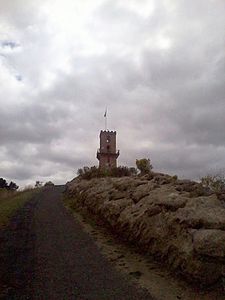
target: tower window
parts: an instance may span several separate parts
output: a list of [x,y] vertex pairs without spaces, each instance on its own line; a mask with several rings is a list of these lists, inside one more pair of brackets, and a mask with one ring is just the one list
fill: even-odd
[[108,144],[107,146],[107,150],[109,153],[110,149],[110,146]]
[[109,143],[110,141],[110,136],[107,136],[107,138],[106,142]]

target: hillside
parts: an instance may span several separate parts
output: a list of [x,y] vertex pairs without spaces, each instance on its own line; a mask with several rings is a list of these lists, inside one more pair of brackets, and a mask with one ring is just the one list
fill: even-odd
[[67,184],[66,198],[67,203],[70,207],[88,214],[108,226],[123,239],[136,245],[144,253],[153,256],[158,260],[166,263],[176,274],[180,274],[189,281],[205,286],[211,285],[222,279],[224,273],[225,243],[225,207],[222,201],[218,199],[217,195],[204,188],[198,183],[187,180],[181,180],[165,174],[154,173],[141,177],[102,178],[87,180],[76,178]]
[[16,191],[11,191],[4,189],[0,189],[0,228],[7,225],[12,217],[16,214],[19,209],[21,208],[36,195],[39,191],[38,189],[32,189],[18,192]]

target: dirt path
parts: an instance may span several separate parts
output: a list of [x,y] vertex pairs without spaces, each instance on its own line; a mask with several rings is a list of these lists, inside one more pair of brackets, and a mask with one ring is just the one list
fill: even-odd
[[[15,264],[19,270],[22,260],[18,257],[28,255],[27,260],[29,264],[25,262],[22,273],[19,277],[16,271],[11,273],[11,285],[15,285],[11,292],[10,299],[83,299],[94,299],[98,300],[105,299],[152,299],[150,295],[145,290],[141,290],[129,282],[128,277],[126,278],[117,272],[108,261],[100,252],[93,240],[87,233],[83,231],[82,227],[64,207],[60,199],[61,193],[64,187],[55,187],[47,190],[40,195],[33,206],[28,207],[26,211],[33,211],[27,214],[28,221],[20,229],[26,232],[26,245],[29,245],[29,252],[27,249],[23,254],[22,246],[17,254],[17,260],[20,261]],[[17,290],[15,282],[20,278],[20,284]]]

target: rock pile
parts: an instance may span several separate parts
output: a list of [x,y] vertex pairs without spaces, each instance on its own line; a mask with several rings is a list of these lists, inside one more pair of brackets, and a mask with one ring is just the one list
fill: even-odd
[[164,262],[174,271],[184,276],[191,281],[203,285],[213,284],[221,278],[224,272],[225,252],[225,208],[223,203],[218,199],[217,195],[204,188],[198,183],[187,180],[179,180],[175,177],[159,173],[154,173],[141,177],[106,178],[87,180],[81,180],[77,178],[67,184],[67,198],[71,207],[88,212],[94,217],[102,220],[124,239],[137,245],[144,252],[151,255]]

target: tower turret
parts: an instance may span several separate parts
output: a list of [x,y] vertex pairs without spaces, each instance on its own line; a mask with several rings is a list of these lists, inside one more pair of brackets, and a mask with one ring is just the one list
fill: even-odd
[[98,149],[97,154],[97,158],[99,161],[99,168],[106,168],[106,169],[110,168],[117,167],[117,159],[119,155],[119,151],[117,150],[116,149],[116,131],[110,131],[106,130],[100,132],[100,149]]

